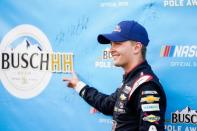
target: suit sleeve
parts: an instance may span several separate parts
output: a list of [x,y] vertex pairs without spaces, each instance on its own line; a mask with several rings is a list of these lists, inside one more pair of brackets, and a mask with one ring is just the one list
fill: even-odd
[[118,90],[120,89],[118,89],[113,93],[111,95],[107,95],[100,92],[96,89],[92,87],[90,87],[87,85],[79,92],[81,93],[79,93],[82,98],[89,104],[104,114],[108,115],[112,115],[113,113],[113,111],[115,103],[117,96]]
[[166,108],[166,97],[164,92],[162,88],[158,87],[157,84],[156,84],[152,82],[147,82],[140,86],[139,90],[136,96],[136,103],[137,111],[139,118],[139,131],[164,131],[165,112]]

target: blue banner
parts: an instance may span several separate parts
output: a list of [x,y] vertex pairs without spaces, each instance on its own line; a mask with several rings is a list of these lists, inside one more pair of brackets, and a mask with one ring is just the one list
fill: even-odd
[[197,80],[197,39],[197,0],[110,0],[101,0],[97,1],[87,0],[72,1],[68,0],[27,1],[21,0],[16,1],[8,0],[0,0],[0,7],[0,67],[0,130],[5,131],[43,131],[47,130],[52,131],[56,130],[61,131],[107,131],[111,130],[112,122],[110,117],[98,112],[81,99],[79,95],[73,90],[67,87],[61,79],[66,76],[69,77],[71,72],[75,70],[81,80],[96,88],[103,93],[110,94],[121,85],[123,70],[114,66],[109,51],[110,46],[106,45],[100,45],[97,41],[97,35],[101,33],[107,33],[113,30],[117,23],[124,20],[135,20],[145,26],[149,34],[150,41],[147,52],[147,59],[153,69],[160,79],[167,96],[167,107],[165,127],[167,131],[197,131]]

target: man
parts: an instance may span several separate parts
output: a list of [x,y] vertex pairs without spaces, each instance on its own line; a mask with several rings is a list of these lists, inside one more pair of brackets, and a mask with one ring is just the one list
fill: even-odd
[[108,34],[102,34],[98,36],[98,42],[102,44],[111,44],[110,52],[113,58],[115,66],[122,67],[125,73],[123,76],[122,86],[113,93],[111,95],[107,95],[99,92],[94,88],[89,86],[78,79],[74,72],[72,78],[63,78],[63,80],[68,82],[68,87],[74,88],[80,95],[85,101],[94,107],[99,111],[107,115],[113,115],[113,121],[112,130],[119,131],[164,131],[164,125],[166,106],[166,97],[162,87],[158,79],[147,62],[145,57],[146,53],[146,48],[149,42],[148,34],[145,28],[141,25],[135,21],[122,21],[117,25],[112,33]]

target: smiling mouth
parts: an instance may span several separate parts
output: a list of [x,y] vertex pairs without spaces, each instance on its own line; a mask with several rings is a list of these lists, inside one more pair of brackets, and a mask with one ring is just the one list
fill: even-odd
[[120,56],[120,54],[114,51],[112,51],[111,54],[112,58],[115,59]]
[[119,55],[112,55],[112,57],[114,60],[118,59]]
[[112,57],[118,57],[120,55],[112,55]]
[[110,54],[114,57],[115,56],[119,56],[119,54],[117,53],[112,53]]

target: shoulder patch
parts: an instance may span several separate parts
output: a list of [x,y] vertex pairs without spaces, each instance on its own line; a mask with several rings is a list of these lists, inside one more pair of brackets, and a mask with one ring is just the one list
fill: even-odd
[[136,89],[142,84],[149,81],[153,78],[151,75],[143,75],[141,76],[137,79],[136,80],[131,87],[131,92],[130,90],[129,95],[128,99],[130,99],[131,96]]
[[140,102],[144,102],[151,103],[158,102],[160,99],[160,97],[156,97],[152,95],[147,95],[149,96],[143,97],[141,98]]

